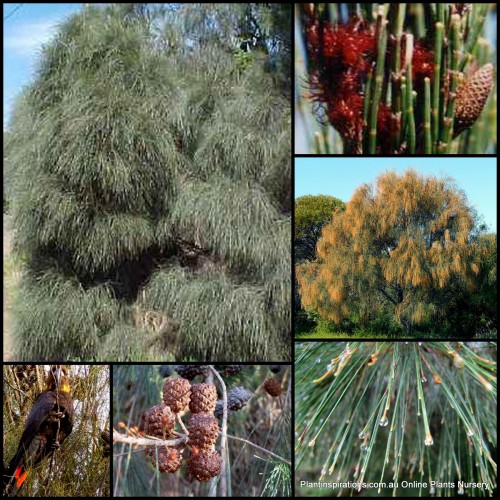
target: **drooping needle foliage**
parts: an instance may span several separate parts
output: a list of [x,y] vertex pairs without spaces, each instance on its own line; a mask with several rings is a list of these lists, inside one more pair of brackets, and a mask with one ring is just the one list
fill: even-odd
[[[137,4],[88,7],[61,24],[56,37],[43,48],[36,78],[21,94],[10,127],[7,167],[12,183],[17,248],[25,254],[28,265],[19,298],[15,323],[18,358],[149,359],[159,355],[179,359],[285,359],[289,357],[290,313],[290,108],[284,83],[289,77],[289,64],[284,63],[290,42],[284,31],[291,14],[289,6],[173,6],[163,9]],[[253,51],[241,58],[240,37],[251,38]]]
[[[386,483],[370,488],[370,495],[397,496],[453,496],[465,493],[469,496],[491,496],[496,485],[497,399],[496,343],[488,342],[316,342],[296,344],[296,358],[295,428],[297,484],[307,483],[297,491],[302,495],[331,494],[332,488],[324,488],[317,483],[345,483],[332,489],[335,496],[350,496],[366,488],[362,483]],[[417,482],[404,488],[403,481]],[[480,488],[470,483],[484,483]]]

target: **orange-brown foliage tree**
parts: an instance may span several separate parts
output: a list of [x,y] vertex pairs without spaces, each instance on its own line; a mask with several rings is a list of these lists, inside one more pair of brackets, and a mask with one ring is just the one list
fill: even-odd
[[371,319],[382,312],[390,311],[408,333],[414,325],[422,324],[446,314],[447,306],[444,292],[449,285],[458,282],[467,289],[473,289],[480,270],[480,247],[477,243],[476,214],[469,205],[466,197],[451,178],[424,177],[411,169],[400,175],[389,171],[379,176],[373,186],[365,184],[358,188],[348,203],[345,211],[340,213],[324,228],[317,246],[317,259],[312,262],[305,262],[298,267],[297,274],[303,307],[337,324],[354,314],[363,321]]

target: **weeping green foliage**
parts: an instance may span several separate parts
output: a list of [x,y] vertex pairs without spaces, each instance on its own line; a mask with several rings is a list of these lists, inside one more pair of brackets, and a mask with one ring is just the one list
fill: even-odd
[[[21,94],[11,122],[6,168],[12,181],[16,245],[27,256],[28,268],[16,319],[16,337],[26,359],[58,355],[97,359],[142,360],[181,352],[185,359],[249,359],[288,359],[290,258],[289,254],[291,170],[290,156],[290,105],[276,80],[278,74],[262,59],[254,58],[245,70],[237,69],[232,49],[210,37],[194,41],[191,30],[198,24],[201,34],[225,9],[206,6],[187,22],[191,8],[176,7],[176,21],[164,12],[152,23],[149,9],[112,7],[101,8],[88,7],[62,24],[55,39],[44,47],[35,81]],[[180,241],[200,247],[203,255],[217,269],[174,269],[172,277],[178,290],[168,290],[158,276],[171,275],[172,262],[183,262]],[[172,320],[168,333],[150,322],[149,309],[158,317]],[[268,27],[263,44],[270,55],[280,52]],[[106,322],[101,322],[102,309],[111,311]],[[170,43],[163,36],[169,32],[177,33]],[[182,332],[181,346],[174,332]],[[45,343],[50,337],[57,345]]]
[[85,290],[76,279],[70,279],[53,271],[38,274],[36,278],[29,276],[23,282],[15,303],[14,315],[18,322],[17,327],[21,332],[30,332],[31,335],[16,336],[17,344],[16,351],[28,357],[39,357],[47,359],[71,359],[75,357],[83,357],[90,358],[95,355],[96,349],[99,344],[99,338],[112,327],[120,316],[120,307],[109,286],[103,285],[94,286]]
[[224,177],[213,177],[207,182],[198,181],[185,183],[180,191],[177,203],[172,211],[172,222],[177,231],[186,238],[224,258],[224,261],[233,266],[246,262],[253,268],[251,274],[257,273],[263,279],[271,274],[279,267],[283,273],[289,273],[289,243],[285,236],[290,233],[289,219],[282,217],[272,204],[269,198],[262,189],[232,181]]
[[[220,359],[227,351],[237,359],[274,359],[285,356],[286,346],[286,334],[276,331],[270,318],[268,296],[261,287],[247,284],[237,284],[231,281],[225,273],[216,269],[208,269],[203,273],[193,273],[177,267],[154,274],[143,295],[145,308],[163,311],[180,325],[180,342],[181,360],[189,353],[197,359]],[[208,336],[210,343],[205,342]]]
[[161,358],[167,361],[174,361],[173,355],[167,355],[162,350],[163,345],[161,337],[150,330],[141,327],[131,326],[125,322],[117,322],[113,328],[102,337],[99,347],[99,351],[102,358],[113,359],[119,359],[130,362],[139,361],[153,361]]
[[34,250],[41,245],[53,244],[69,253],[74,266],[89,273],[111,269],[116,262],[139,254],[150,246],[154,238],[154,232],[150,222],[155,214],[165,209],[175,187],[175,176],[181,160],[175,149],[162,113],[166,110],[160,102],[168,91],[165,68],[155,57],[147,57],[143,40],[146,34],[143,28],[103,13],[88,11],[69,20],[54,42],[46,48],[40,64],[38,79],[27,94],[26,109],[17,128],[14,122],[14,134],[27,133],[29,143],[11,159],[16,171],[19,195],[16,199],[16,221],[19,244],[26,250]]

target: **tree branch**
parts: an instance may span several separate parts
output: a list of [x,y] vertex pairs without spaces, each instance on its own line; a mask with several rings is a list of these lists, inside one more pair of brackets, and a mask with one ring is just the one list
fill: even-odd
[[177,413],[177,419],[181,428],[183,431],[185,435],[189,435],[189,433],[185,426],[179,413]]
[[[167,440],[143,438],[123,435],[114,430],[113,433],[113,441],[132,445],[149,446],[166,446],[175,447],[187,441],[188,436],[184,435],[174,440]],[[289,465],[292,465],[290,461],[254,443],[243,438],[238,437],[226,434],[226,437],[235,440],[243,442],[258,449],[263,452]],[[121,455],[113,455],[117,457]]]
[[245,439],[230,435],[226,436],[232,439],[243,442],[252,446],[267,454],[272,456],[277,459],[291,466],[291,462],[288,460],[276,454],[249,441]]
[[222,459],[221,471],[220,480],[220,496],[225,497],[227,496],[227,487],[226,464],[227,433],[227,393],[225,384],[222,378],[214,367],[210,366],[211,370],[218,379],[222,389],[223,399],[222,397],[223,405],[223,414],[221,430],[221,443],[220,448]]
[[[133,394],[132,403],[130,410],[129,416],[128,418],[127,427],[130,427],[133,412],[137,399],[137,393]],[[118,477],[122,474],[121,469],[122,458],[121,455],[118,459],[118,463],[117,468],[118,473],[117,477]],[[114,493],[113,496],[118,496],[117,494],[120,482],[117,480],[115,483]],[[121,452],[123,453],[125,449],[125,443],[123,443],[121,448]],[[114,440],[115,431],[113,428],[113,438]]]
[[392,303],[397,306],[398,304],[398,302],[391,297],[385,290],[380,287],[377,287],[377,291],[378,290]]
[[113,431],[113,441],[128,444],[134,445],[153,446],[165,446],[174,447],[179,445],[187,441],[188,437],[187,435],[183,435],[183,436],[174,440],[164,440],[144,438],[123,435],[114,430]]

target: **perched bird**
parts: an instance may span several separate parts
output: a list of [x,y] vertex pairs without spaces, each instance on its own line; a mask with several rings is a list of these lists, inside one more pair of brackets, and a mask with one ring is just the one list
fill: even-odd
[[4,472],[4,496],[16,496],[30,472],[41,460],[52,455],[53,451],[59,448],[61,444],[72,431],[74,414],[73,401],[70,391],[70,381],[67,374],[67,368],[63,365],[52,365],[46,380],[44,391],[38,396],[29,413],[26,422],[17,451]]
[[110,443],[111,445],[110,436],[110,431],[106,429],[101,432],[101,439],[103,443],[103,457],[107,459],[110,455]]

